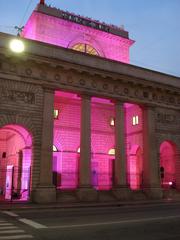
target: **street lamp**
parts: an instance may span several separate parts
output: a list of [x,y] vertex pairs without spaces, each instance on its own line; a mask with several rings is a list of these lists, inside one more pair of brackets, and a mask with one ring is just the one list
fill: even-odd
[[23,41],[19,39],[12,39],[10,42],[10,46],[9,44],[11,51],[12,51],[16,53],[22,53],[24,51],[25,47]]

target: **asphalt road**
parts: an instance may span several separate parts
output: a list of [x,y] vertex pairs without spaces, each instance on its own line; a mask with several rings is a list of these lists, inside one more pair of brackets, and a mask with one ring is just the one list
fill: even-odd
[[99,207],[59,209],[35,209],[19,210],[7,212],[1,211],[0,214],[0,239],[19,239],[56,240],[54,239],[63,240],[79,240],[83,239],[88,240],[149,240],[180,240],[180,203],[175,203],[171,204],[165,203],[167,204],[154,204],[130,206]]

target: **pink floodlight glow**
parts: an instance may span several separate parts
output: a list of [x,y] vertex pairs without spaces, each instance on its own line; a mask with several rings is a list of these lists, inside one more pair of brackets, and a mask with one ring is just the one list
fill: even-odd
[[30,192],[29,194],[30,183],[31,167],[32,151],[32,149],[30,148],[26,148],[24,149],[23,150],[23,161],[22,170],[21,187],[21,200],[28,200],[29,196]]
[[[0,152],[6,153],[4,158],[0,162],[0,170],[1,174],[0,183],[0,188],[3,189],[3,192],[6,192],[10,182],[10,175],[12,182],[10,192],[11,196],[8,196],[13,200],[21,200],[25,201],[29,199],[30,191],[30,178],[31,174],[32,152],[32,136],[24,127],[17,125],[9,124],[11,125],[7,125],[0,129],[0,135],[1,141]],[[5,175],[1,173],[5,173],[8,166],[12,166],[12,170],[10,174],[9,169]],[[5,200],[7,197],[5,195]]]
[[[60,109],[61,113],[59,119],[54,121],[54,145],[58,148],[59,152],[57,154],[57,160],[53,160],[53,172],[56,172],[59,176],[56,182],[59,189],[76,189],[79,185],[79,171],[80,151],[80,144],[81,98],[77,94],[58,91],[55,92],[55,101],[54,103],[55,109]],[[91,185],[97,190],[110,190],[115,182],[115,142],[115,128],[110,125],[110,119],[115,117],[115,104],[108,99],[105,99],[92,97],[91,106]],[[142,114],[142,110],[138,105],[130,104],[125,104],[124,107],[125,115],[125,119],[127,151],[127,162],[128,182],[132,190],[138,190],[142,185],[143,159],[143,136],[142,131],[143,127]],[[133,126],[131,121],[133,116],[139,116],[139,125]],[[55,156],[56,152],[52,154]]]
[[167,140],[162,143],[160,147],[160,167],[163,167],[164,169],[164,175],[162,179],[161,178],[162,186],[165,187],[168,185],[173,185],[173,182],[176,182],[175,170],[176,160],[176,147],[174,143],[170,141]]
[[22,37],[47,43],[66,48],[72,49],[74,45],[79,44],[86,44],[91,46],[98,52],[99,56],[105,58],[122,62],[129,63],[129,52],[130,46],[135,42],[127,38],[122,37],[118,35],[114,35],[108,32],[104,32],[84,25],[79,24],[50,15],[46,9],[47,14],[41,12],[39,11],[34,11],[29,19],[26,24],[21,35]]
[[79,162],[80,154],[78,153],[80,144],[80,130],[81,98],[77,94],[60,91],[55,91],[55,99],[54,103],[55,109],[59,109],[61,114],[60,113],[59,118],[54,121],[54,146],[58,147],[58,152],[54,152],[53,155],[52,169],[54,177],[54,183],[58,189],[66,190],[70,189],[73,190],[77,188],[79,179],[78,177],[79,173]]
[[142,121],[143,115],[142,110],[138,105],[129,103],[124,103],[125,115],[126,137],[126,146],[127,162],[128,182],[132,190],[136,190],[140,189],[143,183],[143,175],[142,177],[143,169],[143,119]]

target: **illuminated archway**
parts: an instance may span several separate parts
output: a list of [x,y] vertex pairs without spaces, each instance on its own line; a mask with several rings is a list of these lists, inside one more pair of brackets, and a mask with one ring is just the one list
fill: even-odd
[[0,198],[4,200],[28,200],[30,193],[30,178],[32,158],[32,137],[30,133],[23,127],[19,125],[10,124],[6,125],[0,129],[0,160],[1,158],[0,165]]
[[136,144],[131,147],[130,154],[128,162],[128,179],[130,187],[133,190],[137,190],[141,188],[142,182],[142,170],[143,166],[142,159],[142,151],[140,147],[140,146]]
[[168,188],[172,187],[175,188],[176,186],[176,161],[177,149],[176,145],[172,142],[167,140],[168,141],[164,141],[160,146],[160,170],[161,180],[161,184],[163,188]]

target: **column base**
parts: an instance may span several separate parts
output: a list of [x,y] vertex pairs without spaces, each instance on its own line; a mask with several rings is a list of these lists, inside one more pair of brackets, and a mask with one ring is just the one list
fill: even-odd
[[113,187],[113,192],[114,196],[118,199],[117,200],[123,201],[126,200],[130,200],[131,198],[131,190],[127,187],[129,186],[118,186],[114,188]]
[[163,197],[163,192],[161,188],[162,187],[151,187],[149,188],[144,188],[143,190],[146,195],[149,199],[155,199],[153,200],[158,199],[162,199]]
[[56,190],[54,186],[39,186],[33,191],[32,192],[32,198],[31,196],[32,202],[39,203],[52,203],[56,202]]
[[90,187],[80,187],[77,191],[77,196],[79,200],[79,201],[84,202],[93,202],[97,201],[98,195],[96,190]]

